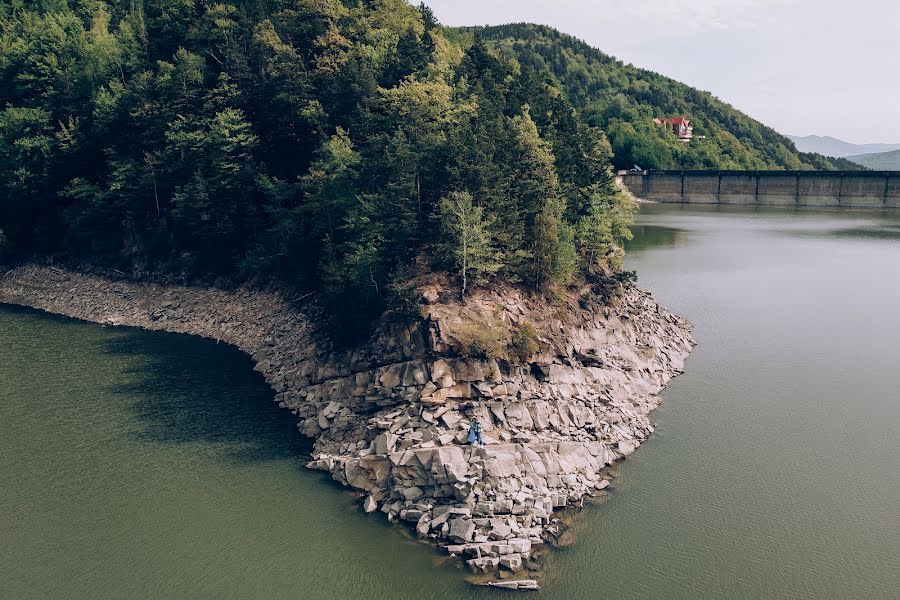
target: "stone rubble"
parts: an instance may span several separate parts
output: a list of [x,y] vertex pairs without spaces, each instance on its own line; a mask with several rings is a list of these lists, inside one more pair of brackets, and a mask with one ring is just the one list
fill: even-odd
[[[299,431],[316,440],[311,468],[327,471],[337,481],[364,494],[363,511],[380,512],[464,560],[474,573],[504,577],[525,571],[536,549],[560,529],[553,511],[577,504],[609,486],[603,469],[631,453],[654,432],[649,413],[660,403],[658,392],[682,369],[693,344],[688,323],[659,305],[647,292],[627,286],[603,308],[582,308],[574,291],[556,306],[531,298],[513,287],[476,291],[463,306],[439,282],[423,282],[422,321],[405,327],[384,318],[365,345],[344,352],[335,351],[309,318],[276,293],[247,288],[230,291],[109,280],[28,264],[0,277],[0,302],[25,305],[94,322],[192,334],[230,343],[249,354],[276,394],[276,401],[297,416]],[[460,358],[462,331],[473,322],[511,327],[531,322],[538,333],[538,351],[521,365],[502,360],[477,360]],[[466,445],[468,428],[475,417],[482,423],[484,447]],[[536,582],[503,580],[495,585],[515,589],[536,589]]]

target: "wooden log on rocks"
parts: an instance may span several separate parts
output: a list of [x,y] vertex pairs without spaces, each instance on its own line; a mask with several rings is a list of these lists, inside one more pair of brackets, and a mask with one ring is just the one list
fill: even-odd
[[499,588],[504,589],[524,591],[534,591],[540,589],[537,581],[532,579],[525,579],[523,580],[493,581],[476,583],[476,585]]

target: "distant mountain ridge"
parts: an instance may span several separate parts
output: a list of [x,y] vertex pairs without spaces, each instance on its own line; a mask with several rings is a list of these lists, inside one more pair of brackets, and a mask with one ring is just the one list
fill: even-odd
[[826,156],[850,158],[850,157],[878,153],[885,153],[900,150],[900,143],[894,144],[854,144],[829,136],[820,136],[816,135],[800,136],[787,135],[792,140],[800,152],[818,153]]
[[900,171],[900,150],[894,150],[889,152],[872,153],[866,154],[848,156],[847,159],[873,170],[880,171]]

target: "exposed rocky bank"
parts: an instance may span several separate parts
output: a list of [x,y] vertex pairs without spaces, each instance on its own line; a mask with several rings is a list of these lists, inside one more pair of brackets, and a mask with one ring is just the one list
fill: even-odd
[[[574,291],[554,307],[509,288],[478,291],[463,306],[438,281],[422,281],[422,320],[409,326],[384,320],[365,345],[351,351],[336,352],[311,319],[274,293],[245,288],[232,291],[115,281],[32,265],[15,269],[0,277],[0,302],[24,305],[89,321],[198,335],[230,343],[252,356],[256,367],[276,392],[276,401],[299,417],[299,431],[315,439],[312,467],[330,472],[335,480],[364,493],[363,510],[381,512],[463,559],[476,572],[507,577],[526,568],[536,547],[559,532],[553,511],[576,503],[610,485],[602,469],[633,452],[654,430],[648,414],[659,405],[659,391],[680,371],[693,345],[689,323],[660,306],[649,294],[631,286],[621,289],[605,307],[583,307]],[[537,351],[519,361],[461,359],[461,341],[473,330],[495,328],[507,333],[527,322],[537,331]],[[466,444],[470,423],[476,416],[483,426],[484,447]],[[503,587],[532,587],[533,582],[501,581]]]

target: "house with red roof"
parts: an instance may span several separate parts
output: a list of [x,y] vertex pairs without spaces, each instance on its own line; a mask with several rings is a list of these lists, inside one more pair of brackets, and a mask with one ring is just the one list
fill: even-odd
[[654,123],[665,125],[669,127],[674,135],[676,135],[679,141],[685,143],[689,143],[693,135],[693,125],[690,120],[684,117],[664,117],[654,119]]

